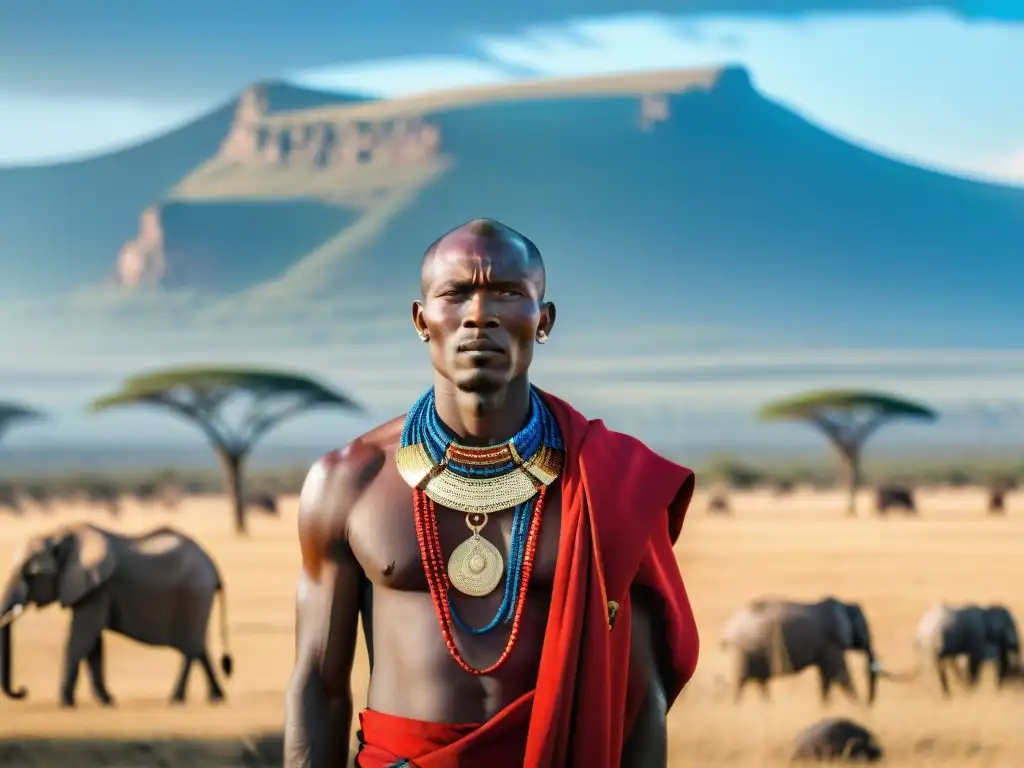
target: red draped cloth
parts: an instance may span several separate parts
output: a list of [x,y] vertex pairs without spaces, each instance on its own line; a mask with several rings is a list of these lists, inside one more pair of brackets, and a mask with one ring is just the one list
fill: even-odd
[[[631,625],[630,588],[644,586],[659,596],[672,675],[667,692],[669,707],[695,671],[698,655],[698,630],[673,550],[693,493],[693,472],[656,454],[635,438],[609,430],[601,420],[589,421],[561,399],[541,393],[559,423],[566,448],[566,463],[562,478],[562,526],[552,599],[535,688],[482,724],[453,724],[421,722],[364,709],[360,716],[364,746],[357,758],[359,768],[387,768],[404,765],[420,768],[621,768],[621,748],[637,713],[643,691],[629,669]],[[609,603],[615,601],[620,606],[610,629]]]

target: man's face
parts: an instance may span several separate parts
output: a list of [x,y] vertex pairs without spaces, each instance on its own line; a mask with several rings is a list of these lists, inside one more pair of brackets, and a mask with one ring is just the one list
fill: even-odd
[[424,300],[413,304],[413,319],[418,331],[428,333],[432,363],[435,370],[462,391],[480,394],[492,394],[500,391],[512,380],[524,374],[532,362],[533,346],[539,330],[550,331],[553,320],[553,306],[541,302],[542,280],[536,268],[531,266],[525,248],[517,242],[490,244],[472,236],[455,234],[439,245],[424,275]]

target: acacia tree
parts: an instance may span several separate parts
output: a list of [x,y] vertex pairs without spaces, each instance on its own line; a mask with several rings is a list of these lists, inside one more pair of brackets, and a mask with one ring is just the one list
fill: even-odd
[[[227,492],[232,502],[237,534],[247,533],[242,473],[245,461],[260,438],[287,418],[317,406],[335,406],[358,412],[362,410],[355,401],[304,376],[282,371],[233,367],[196,367],[167,369],[129,378],[119,392],[94,400],[89,410],[98,411],[122,405],[141,404],[161,406],[199,426],[211,444],[220,462]],[[242,403],[240,417],[229,419],[226,410]]]
[[869,436],[885,423],[902,418],[934,421],[938,415],[928,407],[888,394],[866,391],[836,390],[823,390],[769,403],[760,410],[759,417],[765,421],[803,421],[817,427],[835,448],[841,461],[849,494],[847,515],[856,516],[856,494],[861,484],[861,459],[863,446]]
[[16,423],[35,420],[39,420],[45,418],[42,412],[27,406],[21,404],[10,402],[0,402],[0,440],[8,429]]

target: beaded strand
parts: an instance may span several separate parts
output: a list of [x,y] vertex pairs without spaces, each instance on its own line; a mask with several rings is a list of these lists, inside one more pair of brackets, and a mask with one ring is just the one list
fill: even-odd
[[[471,453],[476,457],[502,459],[497,462],[484,465],[472,465],[459,461],[461,451],[466,449],[455,442],[437,415],[433,388],[429,388],[412,406],[404,424],[400,445],[422,444],[430,458],[436,465],[447,459],[447,467],[466,476],[480,476],[491,477],[504,474],[516,467],[505,446],[496,446],[491,449],[472,449]],[[508,442],[522,459],[530,458],[544,445],[560,451],[563,447],[557,424],[535,389],[530,388],[531,414],[527,425]]]
[[523,553],[514,611],[511,618],[511,628],[509,637],[503,652],[493,664],[483,669],[473,668],[464,658],[455,641],[453,629],[454,617],[449,592],[443,552],[437,530],[435,504],[421,490],[414,490],[414,518],[420,552],[430,592],[446,647],[455,662],[468,673],[479,676],[491,674],[503,665],[509,657],[517,639],[536,552],[542,515],[545,504],[547,486],[542,486],[539,491],[535,501]]
[[449,592],[448,598],[453,621],[460,630],[473,635],[483,635],[493,630],[500,624],[508,623],[513,617],[518,588],[523,576],[522,570],[525,554],[524,544],[534,516],[533,506],[536,498],[517,506],[513,516],[511,541],[509,546],[508,563],[502,602],[492,620],[483,627],[475,628],[465,623],[459,615]]

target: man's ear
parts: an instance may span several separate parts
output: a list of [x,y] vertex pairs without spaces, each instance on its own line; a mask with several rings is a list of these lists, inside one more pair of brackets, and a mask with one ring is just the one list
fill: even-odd
[[418,300],[414,300],[412,304],[412,319],[414,327],[417,333],[421,335],[425,334],[427,330],[424,318],[424,307],[422,302]]
[[550,336],[556,320],[556,308],[553,302],[544,302],[541,307],[541,317],[538,326],[538,331],[543,331],[546,335]]

